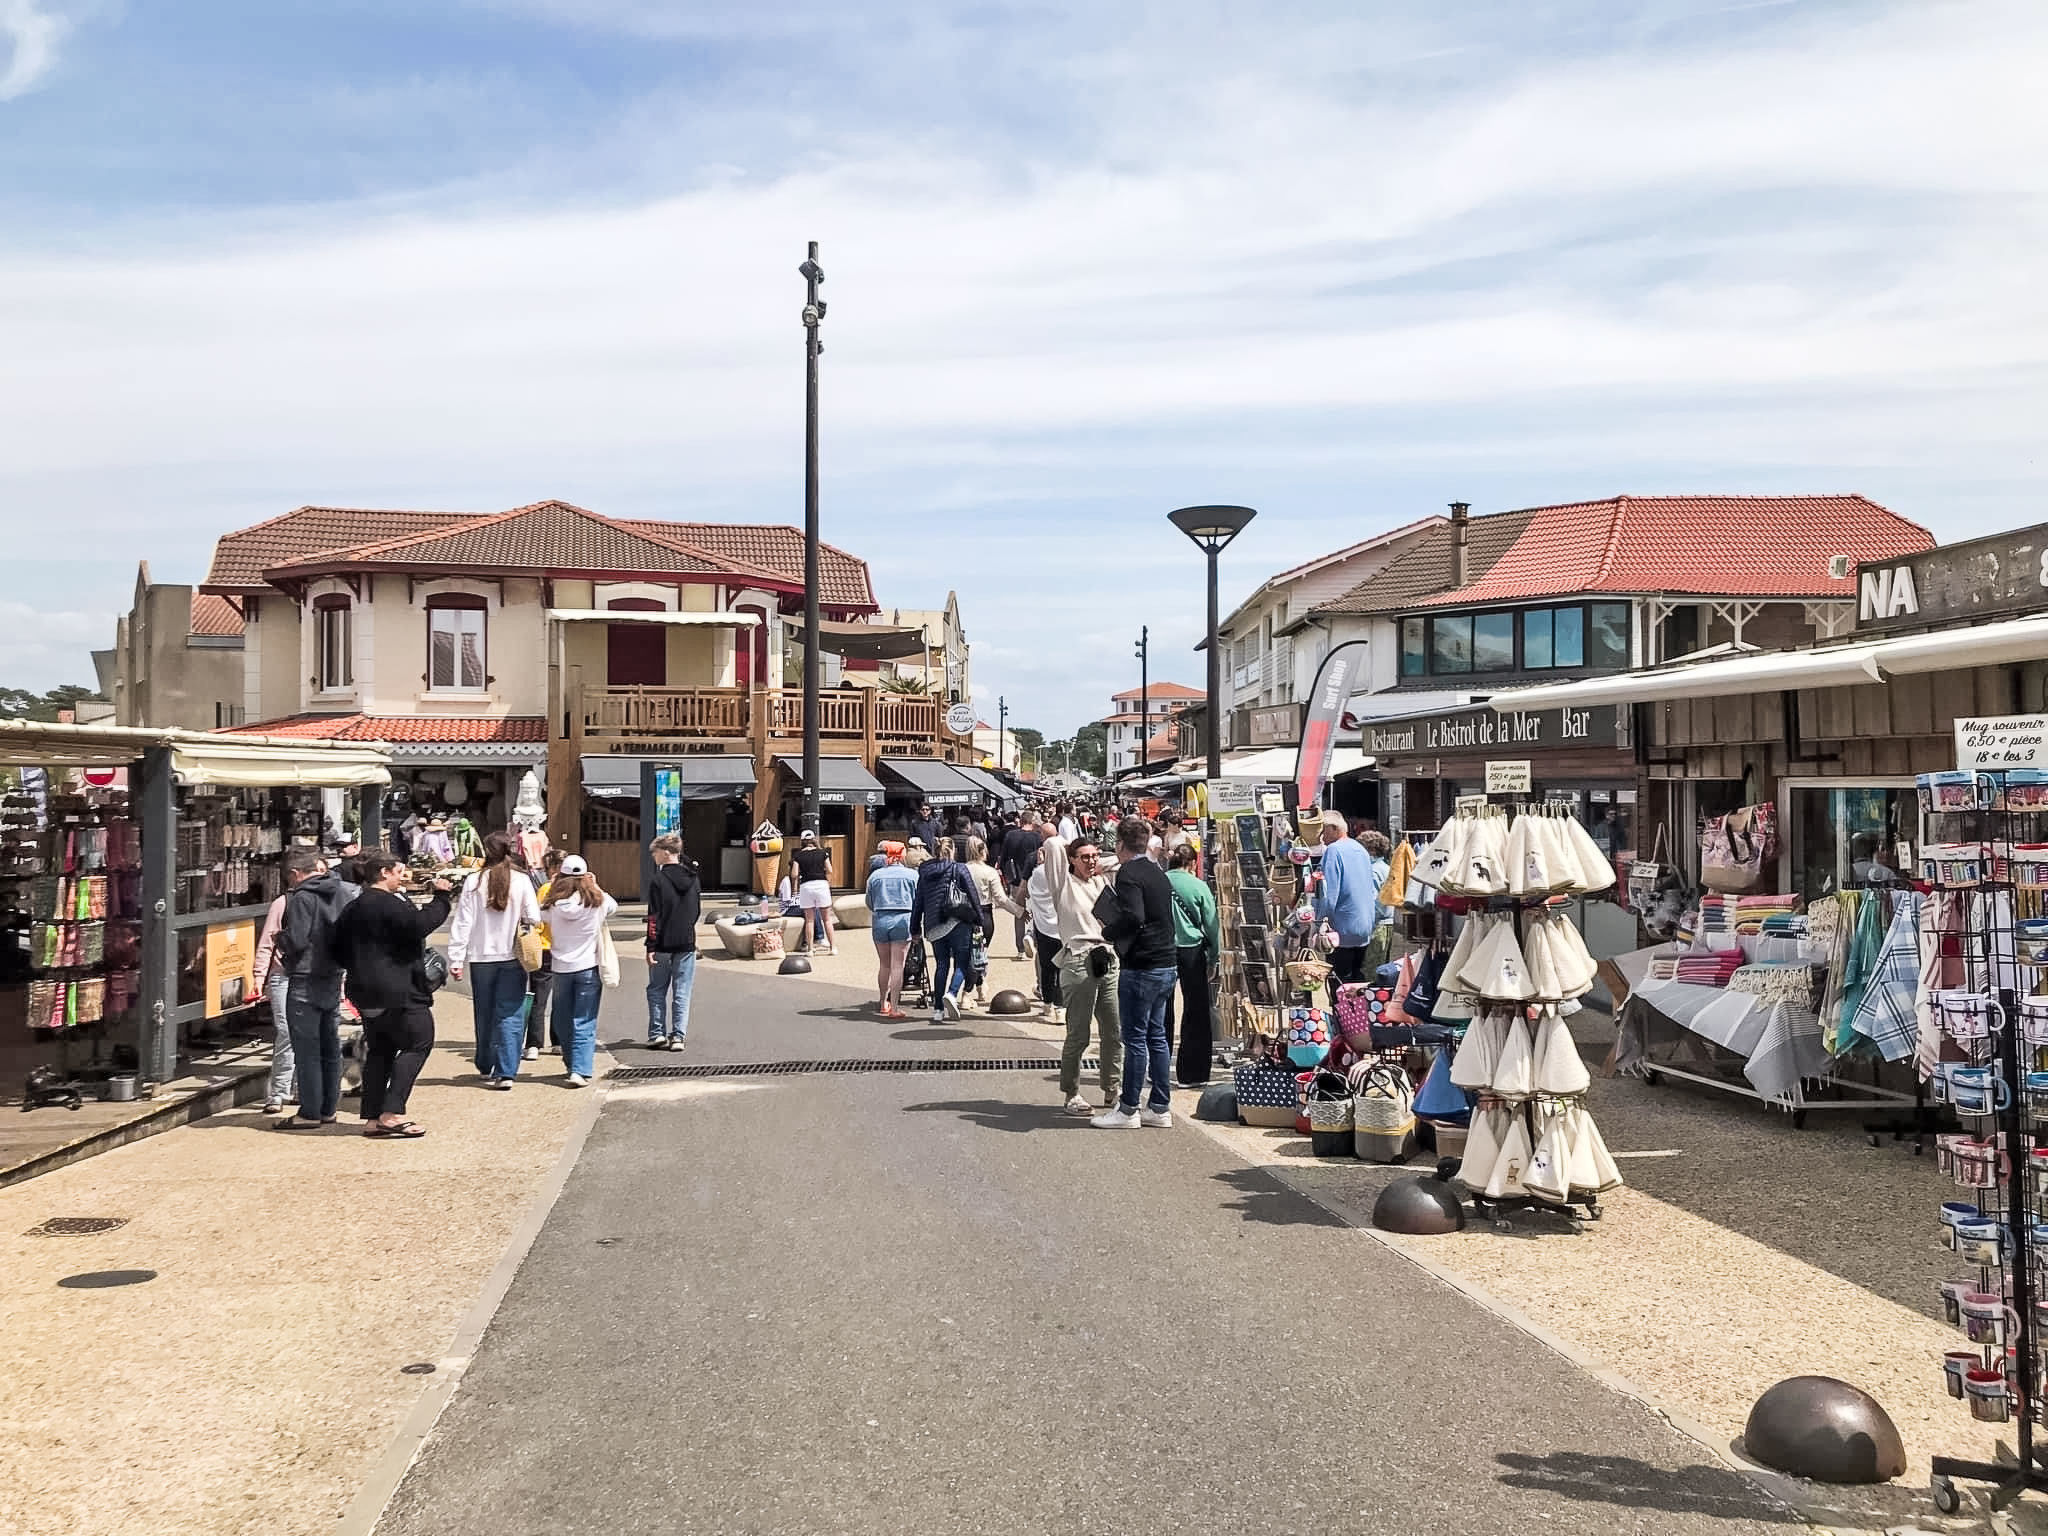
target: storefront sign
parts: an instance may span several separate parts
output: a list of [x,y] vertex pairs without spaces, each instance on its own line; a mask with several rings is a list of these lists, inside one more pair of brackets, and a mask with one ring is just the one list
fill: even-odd
[[1221,815],[1252,811],[1256,808],[1258,783],[1252,780],[1217,779],[1208,783],[1207,790],[1207,803],[1211,815]]
[[949,706],[945,718],[945,723],[948,730],[954,734],[964,736],[972,732],[976,722],[976,713],[971,703],[961,702]]
[[1957,768],[1968,771],[2027,768],[2048,768],[2048,715],[1957,718],[1954,726],[1957,744]]
[[1617,706],[1605,705],[1576,708],[1499,712],[1480,705],[1417,718],[1366,723],[1362,746],[1368,755],[1379,757],[1424,753],[1432,754],[1478,752],[1502,748],[1549,749],[1616,746],[1617,742]]
[[1862,631],[1921,626],[1932,622],[2016,614],[2048,608],[2048,524],[2025,530],[1960,542],[1889,561],[1865,563],[1857,567],[1857,628]]
[[208,926],[205,936],[204,1008],[206,1017],[212,1018],[248,1005],[258,1000],[254,972],[256,925],[252,920]]
[[1510,761],[1488,761],[1485,766],[1486,791],[1488,795],[1528,794],[1531,790],[1532,778],[1530,761],[1525,759]]
[[1301,724],[1301,707],[1296,704],[1254,708],[1249,711],[1249,740],[1251,745],[1281,745],[1293,743],[1299,739]]

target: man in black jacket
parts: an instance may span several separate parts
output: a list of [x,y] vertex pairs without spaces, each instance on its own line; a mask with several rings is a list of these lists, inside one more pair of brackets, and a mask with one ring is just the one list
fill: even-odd
[[[1172,888],[1163,869],[1146,856],[1153,830],[1150,822],[1136,815],[1125,817],[1118,825],[1119,864],[1104,915],[1103,936],[1116,948],[1121,964],[1118,992],[1120,1028],[1124,1049],[1124,1072],[1118,1104],[1090,1121],[1095,1128],[1169,1127],[1171,1054],[1165,1014],[1178,976]],[[1150,1098],[1141,1112],[1139,1097],[1149,1078]]]
[[697,957],[697,930],[701,915],[701,879],[696,865],[685,855],[681,837],[670,832],[654,839],[649,849],[656,867],[647,899],[648,1049],[684,1051]]
[[1026,954],[1025,938],[1029,921],[1026,888],[1031,875],[1038,867],[1041,847],[1047,834],[1038,824],[1036,816],[1026,811],[1016,826],[1006,831],[998,851],[999,871],[1011,900],[1021,909],[1015,919],[1015,936],[1017,955],[1020,959]]
[[[274,953],[287,974],[286,1009],[298,1081],[298,1113],[273,1123],[280,1130],[309,1129],[336,1119],[341,1087],[341,1057],[338,1031],[343,969],[333,953],[332,934],[337,918],[359,894],[358,886],[343,883],[335,873],[323,872],[306,876],[290,889]],[[311,849],[296,849],[286,856],[287,877],[319,867],[321,857]]]
[[444,881],[434,882],[434,896],[422,909],[401,893],[405,866],[392,854],[376,851],[359,857],[363,893],[340,914],[333,929],[333,951],[346,970],[346,992],[363,1017],[365,1050],[361,1108],[368,1138],[413,1139],[426,1133],[406,1116],[408,1097],[434,1043],[432,989],[425,968],[425,940],[448,919],[451,887]]

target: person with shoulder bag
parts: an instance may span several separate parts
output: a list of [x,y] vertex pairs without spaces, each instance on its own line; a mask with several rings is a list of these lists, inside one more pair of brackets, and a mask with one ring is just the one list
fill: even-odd
[[1058,980],[1066,1030],[1060,1065],[1060,1091],[1067,1114],[1091,1117],[1097,1110],[1079,1092],[1079,1071],[1093,1032],[1097,1037],[1102,1107],[1105,1111],[1116,1104],[1122,1079],[1123,1051],[1118,1004],[1120,966],[1114,948],[1106,941],[1096,908],[1110,886],[1100,867],[1097,845],[1085,837],[1070,844],[1054,836],[1043,841],[1040,858],[1056,925]]
[[698,867],[687,855],[680,835],[669,833],[656,837],[649,848],[656,867],[647,902],[648,1049],[680,1052],[685,1049],[697,956],[697,931],[701,917],[701,879]]
[[[1092,1119],[1093,1127],[1107,1129],[1170,1126],[1170,1052],[1165,1015],[1177,977],[1172,887],[1164,870],[1147,855],[1155,835],[1148,819],[1133,815],[1120,821],[1118,835],[1119,864],[1113,888],[1097,906],[1104,938],[1115,947],[1122,966],[1118,987],[1118,1006],[1126,1067],[1118,1104]],[[1139,1097],[1149,1083],[1149,1096],[1141,1109]]]
[[337,1117],[341,1085],[339,1025],[343,983],[342,967],[334,952],[333,935],[337,919],[360,894],[360,887],[342,882],[312,849],[296,849],[286,858],[287,879],[296,881],[289,890],[273,954],[273,965],[282,963],[286,974],[286,1011],[297,1079],[297,1114],[273,1123],[278,1130],[298,1130],[333,1122]]
[[426,1132],[406,1115],[409,1096],[436,1038],[431,996],[437,985],[425,940],[446,921],[450,910],[450,885],[436,880],[433,897],[419,908],[403,893],[404,865],[394,854],[375,850],[358,858],[363,893],[336,919],[334,944],[336,955],[346,969],[346,993],[364,1020],[361,1112],[366,1123],[364,1135],[373,1139],[416,1139]]
[[507,833],[493,832],[484,839],[485,866],[467,882],[455,906],[449,948],[449,972],[454,979],[469,975],[476,1039],[475,1065],[488,1087],[509,1092],[523,1056],[522,1010],[528,1001],[528,972],[539,967],[539,905],[531,878],[514,863],[514,845]]
[[928,938],[933,952],[934,1024],[961,1018],[960,994],[969,980],[974,937],[979,932],[992,937],[993,917],[985,917],[978,892],[966,866],[955,860],[955,846],[952,837],[939,837],[934,857],[919,867],[911,918],[911,939]]

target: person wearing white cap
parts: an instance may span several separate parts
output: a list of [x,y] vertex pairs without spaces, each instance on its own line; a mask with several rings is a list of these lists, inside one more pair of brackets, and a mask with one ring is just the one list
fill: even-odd
[[1331,958],[1333,984],[1365,981],[1363,965],[1378,922],[1378,885],[1371,857],[1360,843],[1349,837],[1346,820],[1339,812],[1325,811],[1322,816],[1321,884],[1315,902],[1317,915],[1331,924],[1338,942]]
[[541,907],[542,923],[548,930],[553,962],[553,1031],[564,1050],[569,1083],[577,1088],[587,1084],[594,1072],[596,1025],[601,997],[600,948],[603,925],[617,909],[617,902],[603,891],[582,856],[569,855],[563,861]]
[[800,846],[792,857],[793,874],[797,882],[797,898],[804,922],[805,949],[813,948],[821,942],[827,954],[836,953],[836,944],[832,938],[834,917],[832,899],[830,850],[820,846],[817,832],[807,829],[801,833]]

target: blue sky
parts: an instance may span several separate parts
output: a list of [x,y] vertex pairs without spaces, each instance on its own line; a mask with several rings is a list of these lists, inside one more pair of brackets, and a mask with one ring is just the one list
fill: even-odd
[[1245,501],[1261,516],[1226,559],[1226,605],[1272,570],[1463,498],[1480,511],[1620,493],[1862,491],[1951,538],[2048,519],[2039,441],[2048,388],[2043,249],[2048,7],[2027,0],[1350,2],[706,4],[681,0],[0,0],[0,535],[0,683],[83,681],[144,556],[160,578],[196,578],[218,533],[306,502],[495,509],[554,495],[619,515],[801,518],[801,253],[816,238],[829,274],[824,439],[827,536],[871,559],[884,603],[930,607],[959,590],[982,688],[1008,696],[1014,721],[1065,734],[1135,680],[1130,640],[1151,625],[1156,674],[1198,682],[1201,560],[1163,520],[1185,502]]

